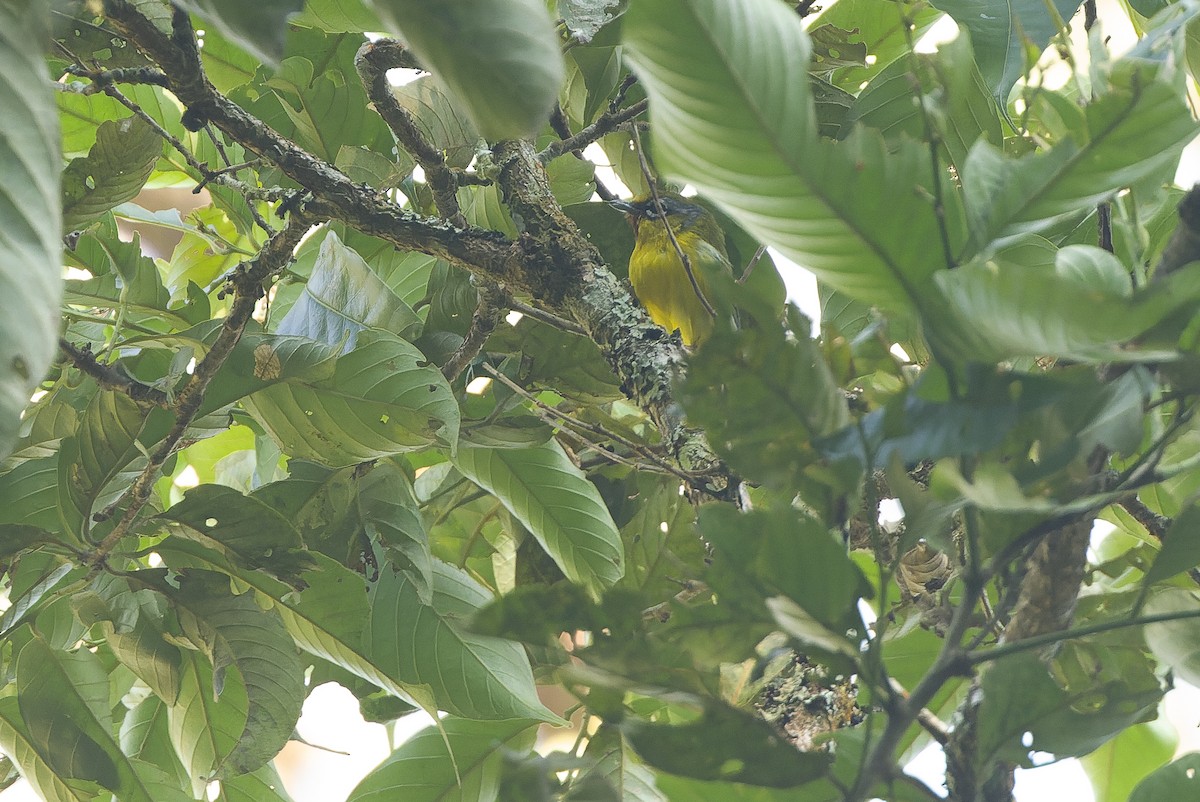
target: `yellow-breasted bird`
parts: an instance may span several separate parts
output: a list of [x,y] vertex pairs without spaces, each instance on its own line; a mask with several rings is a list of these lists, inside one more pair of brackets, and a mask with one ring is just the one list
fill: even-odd
[[653,321],[670,332],[678,329],[684,345],[691,347],[703,341],[713,331],[713,317],[693,286],[667,230],[668,224],[683,253],[687,255],[691,270],[701,293],[711,302],[707,277],[717,271],[732,272],[723,230],[709,211],[676,193],[660,192],[658,196],[662,214],[652,194],[641,195],[631,201],[615,200],[610,204],[629,215],[635,230],[635,246],[629,262],[629,278],[635,294]]

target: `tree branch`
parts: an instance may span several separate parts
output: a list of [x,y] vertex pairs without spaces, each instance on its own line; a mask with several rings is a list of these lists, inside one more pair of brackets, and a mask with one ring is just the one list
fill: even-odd
[[355,67],[377,112],[392,131],[400,145],[411,154],[424,171],[440,216],[463,229],[467,224],[461,212],[456,195],[458,187],[457,176],[446,164],[444,156],[424,135],[409,112],[398,103],[386,76],[388,69],[408,66],[415,63],[409,51],[396,40],[382,39],[375,42],[367,42],[358,51],[355,58]]
[[[179,444],[198,412],[209,384],[234,349],[251,317],[258,299],[264,295],[264,283],[271,276],[283,270],[292,258],[294,249],[310,227],[310,221],[294,214],[283,231],[268,240],[254,260],[239,265],[230,278],[235,297],[215,342],[206,355],[196,366],[190,379],[177,396],[174,407],[175,424],[148,459],[147,465],[121,498],[128,503],[121,518],[87,558],[87,564],[93,568],[99,567],[128,531],[146,503],[161,469]],[[119,508],[119,501],[111,510]]]
[[578,151],[646,111],[649,100],[643,99],[623,109],[606,111],[597,120],[574,135],[564,139],[553,142],[537,155],[538,160],[544,164],[565,153]]
[[445,260],[516,293],[530,295],[543,307],[578,324],[596,342],[614,370],[626,395],[643,409],[658,426],[677,461],[687,474],[707,476],[705,491],[734,499],[738,482],[709,447],[700,432],[685,425],[681,409],[672,396],[671,382],[684,366],[684,353],[635,303],[627,289],[607,270],[599,253],[553,199],[543,167],[527,142],[500,142],[494,149],[503,197],[525,229],[516,243],[497,232],[471,227],[463,228],[403,211],[385,195],[365,189],[332,166],[308,153],[220,94],[205,77],[187,14],[175,14],[175,31],[168,35],[144,17],[130,0],[104,0],[109,21],[169,75],[173,94],[186,106],[185,123],[197,129],[207,121],[250,150],[276,164],[282,172],[312,194],[296,203],[306,215],[319,219],[338,219],[362,232],[383,239],[399,249],[422,252]]
[[168,398],[166,393],[137,381],[121,373],[108,365],[101,364],[87,346],[81,347],[75,345],[64,338],[59,339],[59,348],[72,364],[94,380],[103,388],[124,393],[136,402],[167,408]]
[[478,287],[478,304],[465,337],[463,341],[442,367],[442,372],[447,381],[453,382],[480,353],[487,340],[505,314],[506,309],[504,292],[494,284],[486,283]]

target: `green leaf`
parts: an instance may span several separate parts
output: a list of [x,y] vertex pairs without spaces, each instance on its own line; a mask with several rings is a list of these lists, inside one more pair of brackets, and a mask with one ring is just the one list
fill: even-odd
[[383,27],[377,16],[368,9],[361,0],[308,0],[302,13],[291,20],[292,24],[303,26],[310,26],[333,32],[357,32],[378,31]]
[[1062,757],[1083,755],[1096,749],[1122,730],[1153,717],[1162,693],[1157,680],[1146,670],[1148,676],[1131,673],[1127,676],[1100,670],[1080,687],[1061,687],[1036,654],[1026,652],[999,660],[987,670],[982,681],[984,699],[979,714],[979,753],[983,761],[1004,760],[1026,763],[1029,750],[1046,752]]
[[1173,577],[1200,564],[1200,537],[1195,536],[1200,529],[1200,507],[1191,504],[1173,520],[1162,540],[1162,546],[1151,567],[1147,570],[1143,582],[1146,587]]
[[72,599],[78,617],[87,625],[99,623],[107,644],[115,657],[150,687],[153,692],[167,704],[173,704],[179,695],[181,658],[179,648],[165,640],[163,621],[166,606],[162,597],[147,589],[134,590],[126,581],[113,577],[100,576],[92,585],[92,592],[77,594]]
[[251,773],[228,779],[222,782],[222,796],[225,802],[293,802],[273,764],[269,763]]
[[816,342],[807,336],[807,319],[797,315],[793,321],[794,337],[777,325],[735,332],[717,331],[690,361],[688,374],[680,397],[692,422],[705,428],[717,451],[729,462],[731,467],[755,481],[781,487],[795,487],[799,473],[820,458],[813,441],[838,430],[850,423],[844,393],[838,388]]
[[304,0],[259,0],[250,4],[239,0],[182,0],[181,6],[203,18],[231,40],[237,43],[270,65],[276,64],[283,55],[289,17],[301,11],[304,6]]
[[583,776],[602,778],[615,790],[618,799],[624,802],[666,802],[667,797],[656,788],[655,774],[639,760],[617,727],[603,725],[594,735],[590,736],[584,758],[596,761]]
[[77,230],[100,218],[105,212],[136,197],[149,178],[162,152],[163,141],[149,125],[136,116],[103,123],[97,129],[96,142],[87,156],[74,159],[63,172],[63,229],[67,231]]
[[399,799],[410,802],[485,802],[496,799],[505,753],[524,752],[532,747],[536,730],[535,723],[529,720],[477,721],[448,717],[441,722],[441,732],[435,727],[426,728],[409,739],[360,782],[348,797],[347,802],[382,802]]
[[820,523],[789,508],[774,510],[755,510],[744,515],[731,507],[712,505],[701,510],[700,528],[703,535],[724,558],[733,573],[765,598],[780,595],[788,597],[809,617],[848,643],[855,643],[854,636],[846,634],[848,630],[863,631],[856,607],[859,598],[871,596],[870,586],[855,564],[847,557],[845,547]]
[[359,332],[367,328],[383,329],[411,341],[421,329],[421,321],[407,304],[400,300],[372,270],[358,253],[344,245],[335,232],[329,231],[321,244],[320,251],[303,293],[276,326],[276,332],[281,335],[298,335],[350,350]]
[[172,566],[196,566],[224,572],[254,588],[255,592],[271,600],[289,633],[301,649],[330,661],[373,684],[421,707],[431,715],[436,715],[437,707],[427,686],[407,682],[373,659],[366,648],[364,632],[369,614],[368,586],[362,576],[321,554],[314,555],[318,568],[301,574],[305,588],[300,592],[260,571],[249,571],[230,563],[226,556],[191,541],[170,538],[157,548]]
[[371,594],[371,609],[365,632],[368,653],[373,661],[387,668],[387,673],[413,685],[422,684],[431,688],[439,708],[456,715],[478,719],[528,718],[557,723],[559,719],[538,700],[528,659],[519,644],[467,632],[458,625],[492,600],[491,594],[464,572],[444,563],[434,563],[433,605],[422,605],[413,582],[404,574],[384,569]]
[[300,534],[286,517],[252,496],[246,496],[229,487],[208,484],[189,489],[182,500],[155,519],[170,525],[173,532],[211,546],[215,544],[242,559],[252,568],[264,568],[278,574],[288,575],[295,570],[296,556],[288,553],[304,546]]
[[[823,281],[853,297],[896,311],[922,306],[924,287],[941,261],[929,251],[943,237],[932,205],[928,149],[906,140],[890,153],[878,133],[860,131],[838,144],[819,141],[806,72],[810,45],[799,17],[784,4],[718,0],[634,0],[622,21],[626,52],[650,99],[656,161],[661,171],[697,187],[754,236],[812,270]],[[959,238],[957,197],[946,185],[944,214],[951,244]]]
[[850,67],[835,71],[832,80],[839,88],[855,93],[877,73],[910,51],[909,42],[919,40],[944,15],[921,0],[907,6],[903,14],[883,10],[872,0],[840,0],[820,7],[821,11],[809,26],[814,36],[821,26],[832,26],[854,33],[854,38],[861,41],[872,60],[865,67]]
[[1001,4],[980,0],[932,0],[933,5],[946,12],[970,32],[979,68],[1001,109],[1006,107],[1009,91],[1026,71],[1026,49],[1031,48],[1039,54],[1060,30],[1060,22],[1070,21],[1082,0],[1053,0],[1054,15],[1045,0],[1006,0]]
[[399,31],[432,73],[465,103],[482,135],[489,140],[516,138],[532,134],[545,124],[564,78],[564,66],[553,24],[543,0],[451,0],[432,6],[422,0],[373,0],[374,8],[393,32]]
[[176,785],[186,788],[190,787],[191,781],[174,750],[169,731],[169,706],[155,695],[149,695],[129,711],[121,722],[119,740],[122,751],[132,758],[152,764],[176,778]]
[[[98,509],[115,500],[128,486],[128,477],[122,476],[134,461],[143,459],[143,450],[139,448],[138,439],[145,424],[144,412],[128,395],[110,390],[99,390],[88,405],[76,434],[64,441],[60,454],[60,476],[68,497],[61,501],[72,505],[67,514],[71,520],[79,522],[79,527],[71,533],[83,539],[90,528],[92,515]],[[111,486],[118,479],[120,487]]]
[[48,6],[35,0],[17,0],[0,5],[0,105],[4,110],[0,124],[0,268],[0,458],[8,456],[18,435],[19,416],[53,359],[59,330],[58,310],[62,284],[62,216],[58,181],[59,161],[59,133],[53,93],[48,83],[41,47],[47,36]]
[[606,506],[595,487],[571,461],[557,442],[552,440],[537,448],[519,449],[492,449],[460,448],[454,459],[455,466],[466,476],[492,494],[527,528],[568,578],[583,585],[595,596],[621,578],[625,569],[623,549],[619,533]]
[[[972,149],[962,170],[962,184],[971,236],[966,257],[1019,234],[1043,232],[1063,220],[1079,217],[1120,189],[1175,165],[1181,150],[1196,134],[1196,126],[1185,104],[1172,87],[1131,70],[1127,86],[1119,85],[1086,104],[1083,125],[1073,128],[1070,137],[1049,149],[1013,159],[988,142],[978,142]],[[1031,0],[1041,8],[1043,0]]]
[[663,774],[657,777],[658,786],[671,802],[827,802],[838,799],[841,791],[828,781],[818,780],[796,788],[784,789],[774,789],[729,782],[708,782],[686,777]]
[[292,735],[304,697],[303,668],[295,646],[277,613],[264,611],[250,594],[235,596],[230,593],[228,578],[216,573],[192,569],[181,576],[179,589],[169,595],[189,639],[209,657],[214,667],[212,691],[219,696],[229,667],[236,667],[245,686],[248,703],[246,722],[231,753],[221,764],[220,776],[234,776],[257,769],[277,754]]
[[1160,802],[1164,800],[1188,799],[1194,796],[1200,783],[1200,753],[1193,752],[1185,755],[1164,767],[1159,769],[1137,785],[1128,798],[1128,802]]
[[353,39],[348,36],[327,37],[314,34],[303,41],[313,40],[313,50],[284,60],[277,71],[265,84],[276,97],[263,96],[251,105],[251,111],[262,116],[265,121],[312,153],[332,162],[346,146],[365,146],[389,154],[394,142],[382,120],[367,107],[367,95],[350,63],[354,51],[346,52]]
[[94,782],[113,791],[118,798],[132,802],[174,802],[189,798],[183,792],[163,798],[159,789],[152,790],[121,751],[112,734],[108,676],[97,657],[85,649],[69,653],[53,650],[36,634],[23,647],[17,659],[17,703],[32,745],[49,767],[63,780],[74,779]]
[[421,131],[432,144],[444,152],[447,165],[466,168],[473,158],[480,136],[474,124],[459,108],[455,100],[431,77],[423,77],[391,90],[400,106],[408,111]]
[[390,563],[399,567],[413,583],[419,599],[424,604],[432,603],[433,563],[428,535],[407,477],[394,461],[377,466],[358,482],[358,509],[362,525],[368,537],[379,542],[388,552]]
[[[1178,737],[1172,726],[1161,720],[1132,726],[1092,753],[1081,758],[1081,763],[1089,778],[1097,802],[1137,802],[1137,797],[1132,795],[1134,789],[1149,774],[1170,761],[1175,752]],[[1182,797],[1164,794],[1152,798],[1162,800]]]
[[[884,69],[856,98],[846,121],[846,131],[854,122],[879,129],[889,141],[895,143],[903,135],[919,141],[927,135],[926,124],[932,126],[939,142],[945,146],[951,165],[961,172],[969,150],[981,138],[998,146],[1002,141],[1001,121],[995,104],[984,85],[974,62],[968,37],[960,36],[953,41],[942,45],[935,56],[920,54],[912,58],[900,58]],[[914,81],[919,89],[924,107],[913,103]]]
[[[675,774],[706,780],[723,780],[773,788],[793,788],[825,775],[831,756],[819,752],[803,753],[784,740],[759,716],[716,703],[706,706],[700,718],[682,725],[652,724],[628,717],[619,725],[633,747],[645,761],[656,768]],[[705,755],[705,760],[697,760],[696,755]]]
[[[1158,659],[1179,677],[1193,684],[1200,682],[1200,623],[1195,619],[1184,619],[1146,625],[1145,630],[1146,644]],[[1164,588],[1151,593],[1143,609],[1145,614],[1152,615],[1173,613],[1200,612],[1200,600],[1191,591],[1180,588]]]
[[179,758],[192,780],[192,792],[198,798],[203,795],[207,785],[239,742],[247,722],[248,703],[246,687],[239,673],[234,672],[227,677],[219,696],[215,695],[213,669],[201,653],[189,650],[184,654],[181,669],[181,690],[178,698],[168,713],[168,728],[171,741]]
[[[1169,359],[1175,354],[1168,349],[1127,345],[1178,310],[1195,304],[1200,295],[1200,270],[1189,268],[1144,288],[1133,290],[1126,269],[1108,252],[1089,245],[1072,245],[1057,251],[1041,238],[1029,237],[989,258],[981,258],[952,271],[941,271],[935,281],[949,312],[931,324],[930,338],[950,353],[977,361],[998,361],[1020,356],[1052,356],[1081,361],[1151,361]],[[1062,298],[1072,298],[1075,302],[1063,305]]]
[[335,468],[425,448],[438,443],[452,444],[457,439],[460,411],[449,386],[439,370],[414,346],[394,335],[378,330],[365,330],[358,335],[356,348],[337,359],[333,376],[324,380],[286,382],[263,389],[245,400],[246,407],[289,455]]
[[0,749],[8,756],[41,799],[47,802],[93,802],[100,789],[96,783],[78,781],[60,775],[41,754],[20,714],[17,698],[11,697],[0,698]]

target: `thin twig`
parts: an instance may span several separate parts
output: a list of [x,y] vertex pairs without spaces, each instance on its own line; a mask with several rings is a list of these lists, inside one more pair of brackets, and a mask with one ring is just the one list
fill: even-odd
[[508,305],[511,310],[519,312],[524,315],[566,332],[586,337],[588,336],[587,332],[579,325],[541,309],[525,303],[516,299],[509,299]]
[[538,154],[538,159],[544,164],[565,153],[579,151],[647,110],[649,100],[643,99],[623,109],[613,112],[606,111],[596,121],[582,129],[574,135],[551,143]]
[[254,259],[243,264],[232,280],[235,297],[215,342],[204,358],[195,366],[192,376],[176,397],[174,406],[175,422],[170,431],[149,458],[146,466],[123,496],[127,503],[124,513],[115,526],[87,558],[87,564],[93,568],[100,567],[115,547],[128,533],[135,519],[148,500],[161,468],[175,451],[198,412],[209,384],[231,353],[242,335],[258,300],[265,293],[264,284],[270,276],[280,271],[291,261],[294,249],[310,226],[309,220],[293,215],[284,230],[269,240]]
[[[580,432],[586,432],[595,436],[611,440],[624,446],[656,467],[693,485],[696,481],[696,477],[690,475],[643,444],[637,443],[597,425],[576,419],[549,405],[536,398],[533,394],[490,365],[484,364],[483,369],[515,393],[534,405],[535,411],[545,413],[549,418],[548,422],[554,425],[571,427],[578,431],[571,433],[582,440]],[[588,440],[583,440],[584,444],[607,458],[613,458],[612,452]]]
[[478,288],[478,303],[464,340],[442,366],[442,373],[449,383],[458,378],[469,364],[478,356],[486,342],[506,312],[505,294],[501,288],[495,284],[480,282]]
[[664,210],[654,176],[646,159],[638,130],[633,128],[633,138],[640,166],[650,191],[657,213],[662,221],[674,249],[684,268],[695,294],[710,317],[716,318],[716,312],[704,294],[700,287],[689,257],[682,249]]
[[88,347],[78,347],[64,338],[60,338],[59,343],[60,349],[73,365],[92,378],[103,388],[124,393],[136,402],[162,407],[168,407],[168,398],[166,393],[128,377],[109,366],[100,363]]

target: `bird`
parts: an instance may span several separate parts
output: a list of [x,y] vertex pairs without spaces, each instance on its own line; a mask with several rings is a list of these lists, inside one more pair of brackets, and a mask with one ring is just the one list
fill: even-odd
[[[725,242],[725,233],[715,218],[707,209],[674,192],[660,191],[641,195],[630,200],[615,199],[609,204],[628,215],[635,232],[635,245],[629,261],[629,278],[635,295],[654,322],[670,332],[678,331],[683,345],[692,348],[703,342],[713,330],[714,318],[708,277],[716,271],[733,273]],[[680,256],[680,251],[687,256],[695,286],[689,277]],[[670,240],[672,232],[678,247]]]

